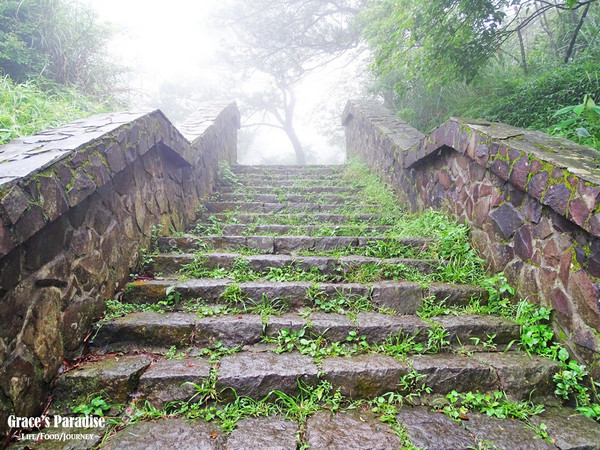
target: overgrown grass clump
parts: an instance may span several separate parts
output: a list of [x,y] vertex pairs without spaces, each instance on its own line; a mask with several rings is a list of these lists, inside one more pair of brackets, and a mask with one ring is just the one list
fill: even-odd
[[0,78],[0,145],[18,137],[32,135],[40,131],[60,126],[77,119],[98,113],[107,112],[111,109],[110,106],[99,104],[75,89],[49,82],[35,82],[31,81],[20,84],[14,82],[7,76]]

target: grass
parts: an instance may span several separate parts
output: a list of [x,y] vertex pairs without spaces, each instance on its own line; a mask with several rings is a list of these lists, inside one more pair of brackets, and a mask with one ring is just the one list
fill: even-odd
[[80,118],[103,112],[108,112],[110,107],[98,104],[74,89],[46,82],[42,84],[31,81],[23,84],[16,84],[7,75],[0,79],[0,144],[5,143],[14,138],[31,135],[40,131],[60,126]]

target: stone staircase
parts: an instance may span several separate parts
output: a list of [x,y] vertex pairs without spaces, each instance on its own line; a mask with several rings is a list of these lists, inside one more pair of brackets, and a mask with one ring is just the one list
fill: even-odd
[[[560,406],[553,396],[553,375],[560,367],[551,360],[532,357],[518,350],[519,326],[510,320],[486,315],[442,315],[422,318],[417,313],[432,305],[465,306],[475,300],[485,305],[489,293],[476,286],[433,283],[423,285],[393,276],[397,268],[429,275],[445,263],[426,253],[433,238],[396,239],[388,233],[392,224],[358,188],[342,178],[342,167],[238,166],[232,168],[240,184],[220,187],[199,215],[198,226],[185,235],[155,240],[159,253],[147,258],[146,275],[127,285],[117,305],[129,304],[101,322],[85,358],[57,379],[53,395],[53,413],[72,414],[74,406],[100,395],[114,403],[129,405],[121,414],[123,422],[101,440],[81,441],[83,448],[99,445],[103,448],[307,448],[348,449],[420,447],[429,448],[600,448],[600,428],[597,423]],[[513,402],[531,401],[554,406],[526,421],[493,418],[470,410],[459,423],[440,413],[450,392],[504,393]],[[229,435],[218,426],[228,405],[247,406]],[[372,249],[392,244],[405,253],[395,257],[373,256]],[[370,283],[360,282],[360,276],[375,267],[387,276]],[[392,413],[377,402],[396,406]],[[203,417],[190,423],[181,417]],[[180,417],[169,417],[169,412],[179,410]],[[322,405],[310,411],[311,402]]]

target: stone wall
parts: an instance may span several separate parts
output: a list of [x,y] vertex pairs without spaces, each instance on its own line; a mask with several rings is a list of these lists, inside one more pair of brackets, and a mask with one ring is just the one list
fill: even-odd
[[14,140],[0,149],[0,430],[6,427],[8,414],[32,416],[40,413],[51,383],[64,359],[77,356],[94,320],[104,311],[104,301],[113,297],[137,265],[140,248],[147,248],[154,228],[160,224],[163,233],[182,230],[194,220],[195,212],[214,185],[218,160],[235,163],[239,122],[237,106],[233,103],[228,105],[208,105],[177,130],[160,111],[98,115],[30,137]]
[[600,378],[600,316],[599,312],[600,270],[600,153],[564,139],[496,123],[453,118],[425,136],[374,101],[349,101],[343,115],[346,132],[348,157],[357,156],[366,161],[390,182],[413,211],[429,207],[447,210],[460,221],[466,220],[471,227],[472,241],[493,272],[504,272],[520,297],[553,308],[553,324],[558,337],[566,344],[574,356],[589,364],[596,379]]

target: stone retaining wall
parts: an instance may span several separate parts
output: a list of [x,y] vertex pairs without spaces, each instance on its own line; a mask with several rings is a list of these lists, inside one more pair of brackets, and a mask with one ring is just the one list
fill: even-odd
[[211,192],[215,182],[218,160],[235,163],[239,122],[237,106],[233,103],[228,105],[208,104],[177,130],[160,111],[98,115],[30,137],[14,140],[0,149],[0,431],[6,429],[7,415],[32,416],[40,413],[50,385],[65,357],[77,357],[94,320],[104,311],[104,300],[112,298],[138,264],[140,248],[147,248],[153,232],[182,231],[193,219],[203,197]]
[[349,101],[342,117],[346,130],[348,157],[359,156],[390,181],[402,199],[414,210],[430,207],[447,210],[460,221],[466,220],[471,227],[472,241],[493,272],[503,271],[520,296],[554,309],[553,322],[557,335],[569,348],[574,356],[589,364],[596,379],[600,378],[600,315],[599,310],[600,274],[600,153],[567,140],[542,133],[489,122],[453,118],[425,136],[374,101]]

